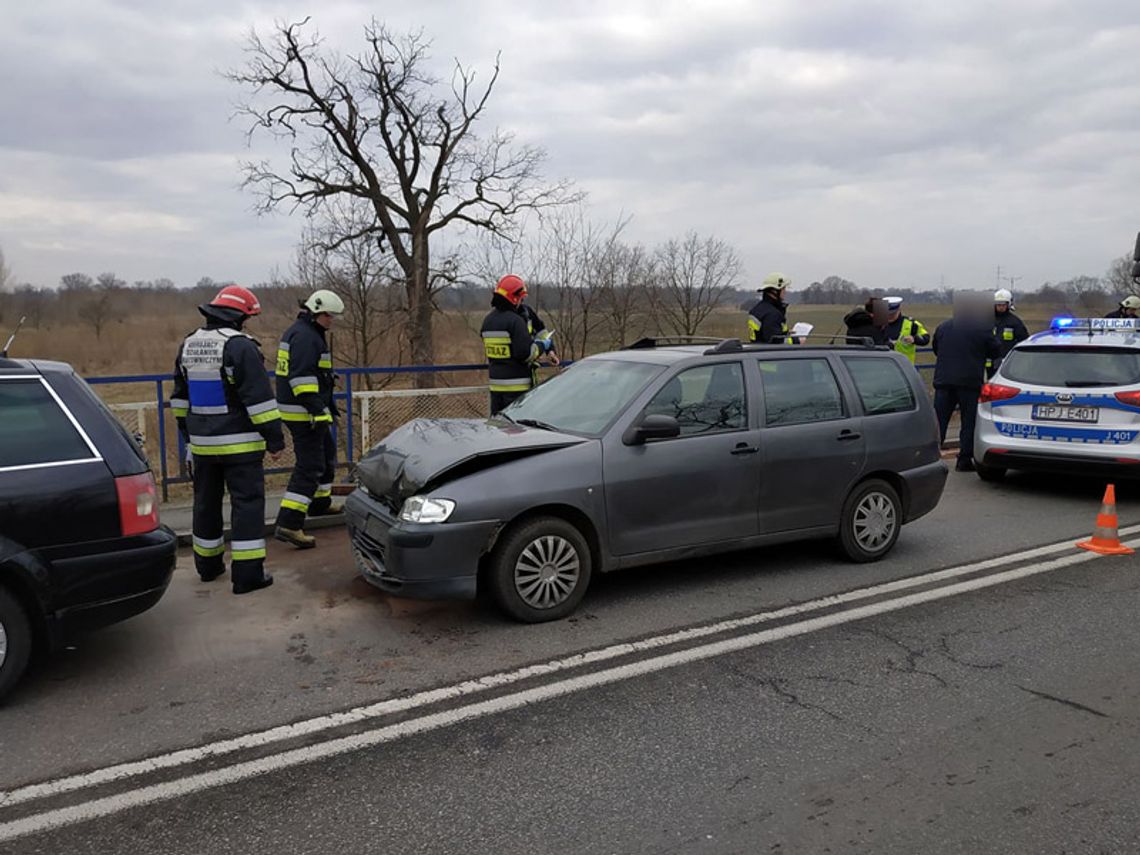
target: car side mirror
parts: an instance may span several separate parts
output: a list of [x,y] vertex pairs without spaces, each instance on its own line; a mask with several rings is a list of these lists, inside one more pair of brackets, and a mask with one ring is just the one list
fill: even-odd
[[680,425],[676,417],[660,414],[652,414],[646,416],[639,422],[629,427],[623,435],[623,443],[627,445],[638,445],[652,439],[674,438],[680,435]]

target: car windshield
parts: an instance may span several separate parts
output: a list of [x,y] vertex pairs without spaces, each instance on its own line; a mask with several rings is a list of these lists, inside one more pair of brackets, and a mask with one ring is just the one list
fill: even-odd
[[540,385],[505,409],[502,414],[514,421],[574,433],[597,436],[624,410],[651,379],[663,370],[665,366],[622,360],[588,359],[575,364]]
[[1110,386],[1125,386],[1140,383],[1140,350],[1126,348],[1058,346],[1020,347],[1012,351],[1001,366],[1001,375],[1008,380],[1039,385],[1072,388]]

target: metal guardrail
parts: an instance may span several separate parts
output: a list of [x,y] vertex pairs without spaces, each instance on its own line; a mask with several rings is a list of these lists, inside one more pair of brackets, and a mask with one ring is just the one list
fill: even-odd
[[[352,467],[359,447],[363,453],[371,444],[374,435],[386,433],[406,420],[403,415],[476,416],[485,414],[486,385],[451,387],[445,386],[432,389],[388,389],[376,391],[354,388],[354,378],[369,376],[411,375],[429,373],[443,374],[486,371],[486,363],[471,364],[342,368],[336,371],[343,388],[333,394],[345,415],[342,429],[334,423],[334,437],[337,442],[339,468]],[[168,418],[172,418],[165,384],[174,382],[171,374],[138,374],[89,377],[85,379],[91,386],[108,385],[152,384],[154,392],[154,400],[108,405],[117,413],[133,413],[133,432],[138,433],[146,445],[150,436],[147,415],[152,409],[155,413],[159,481],[164,501],[168,501],[170,485],[190,482],[184,467],[185,447],[181,436]],[[413,401],[431,397],[448,399],[445,405],[436,405],[437,412],[428,412],[432,408],[414,404],[411,414],[404,413],[398,405],[382,411],[372,406],[374,400]],[[267,473],[285,473],[291,471],[291,465],[268,468]],[[933,363],[915,366],[921,371],[934,369]],[[383,412],[388,421],[374,424]],[[931,353],[930,348],[919,348],[918,353]]]

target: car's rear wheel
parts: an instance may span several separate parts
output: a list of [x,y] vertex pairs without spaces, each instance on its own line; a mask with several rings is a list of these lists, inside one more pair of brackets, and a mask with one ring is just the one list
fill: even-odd
[[858,485],[848,497],[842,509],[838,542],[844,554],[853,561],[860,562],[876,561],[886,555],[897,541],[902,521],[901,504],[897,492],[888,482],[878,479],[871,479]]
[[986,482],[999,482],[1006,476],[1007,468],[986,465],[975,461],[975,470],[979,478]]
[[0,700],[13,688],[25,671],[30,658],[33,640],[30,622],[21,604],[5,588],[0,588]]
[[574,611],[584,595],[591,577],[592,559],[586,539],[574,525],[558,517],[541,517],[526,522],[506,532],[500,539],[492,555],[488,580],[491,591],[498,605],[514,619],[531,623],[560,619]]

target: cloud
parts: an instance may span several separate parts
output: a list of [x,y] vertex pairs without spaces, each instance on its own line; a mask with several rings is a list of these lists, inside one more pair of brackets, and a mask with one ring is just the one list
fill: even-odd
[[[1025,284],[1099,271],[1130,247],[1137,227],[1131,189],[1140,186],[1140,164],[1133,153],[1140,128],[1140,83],[1134,72],[1140,49],[1140,17],[1130,0],[913,3],[902,0],[791,2],[528,2],[488,0],[478,5],[440,2],[392,7],[387,23],[396,31],[422,26],[433,39],[436,68],[445,79],[456,56],[486,73],[500,50],[503,72],[484,129],[499,125],[548,150],[547,174],[573,178],[589,192],[598,219],[634,214],[628,235],[651,243],[693,228],[734,242],[754,279],[773,266],[804,282],[836,272],[870,285],[990,282],[998,262],[1024,276]],[[185,284],[206,273],[252,281],[287,263],[302,223],[298,216],[256,217],[251,196],[239,190],[238,160],[270,149],[246,150],[243,126],[229,118],[242,92],[217,73],[242,64],[242,38],[251,26],[266,33],[276,20],[301,20],[310,7],[280,2],[49,0],[8,10],[0,39],[0,74],[22,82],[0,92],[0,242],[20,277],[52,283],[63,272],[117,265],[125,279],[167,275]],[[375,4],[329,0],[313,18],[329,48],[355,52]]]

